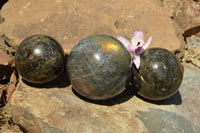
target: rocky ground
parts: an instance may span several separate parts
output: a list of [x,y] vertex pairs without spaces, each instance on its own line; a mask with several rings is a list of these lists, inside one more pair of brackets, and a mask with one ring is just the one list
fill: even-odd
[[[199,106],[200,84],[199,80],[200,76],[200,45],[199,41],[200,33],[200,2],[192,0],[150,0],[146,1],[136,0],[117,1],[117,0],[94,1],[86,0],[87,1],[71,0],[67,1],[61,0],[22,0],[18,1],[12,0],[4,0],[0,2],[1,5],[0,18],[0,96],[1,100],[0,105],[0,132],[75,132],[122,132],[127,133],[138,132],[163,133],[180,132],[196,133],[200,132],[200,113]],[[166,100],[155,102],[147,101],[136,96],[131,90],[127,90],[119,96],[107,102],[91,102],[81,97],[72,91],[72,87],[64,76],[53,82],[48,86],[32,86],[23,82],[15,71],[15,64],[13,58],[17,47],[23,39],[34,34],[46,34],[51,36],[57,40],[63,47],[67,55],[72,48],[80,40],[87,36],[95,34],[107,34],[116,37],[120,35],[130,39],[136,30],[143,30],[146,39],[151,36],[153,37],[150,47],[159,47],[167,49],[173,52],[182,62],[184,66],[184,76],[182,84],[179,89],[178,93]]]

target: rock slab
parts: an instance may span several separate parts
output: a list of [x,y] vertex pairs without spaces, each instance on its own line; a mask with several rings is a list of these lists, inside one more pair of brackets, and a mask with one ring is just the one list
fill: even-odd
[[[200,101],[199,97],[200,93],[199,88],[200,84],[199,82],[200,74],[199,69],[185,63],[185,69],[184,78],[179,92],[170,98],[164,101],[156,102],[145,101],[135,96],[133,90],[127,89],[119,96],[107,102],[93,102],[82,98],[74,92],[66,79],[61,77],[60,80],[41,86],[35,86],[26,82],[20,81],[10,101],[12,109],[12,116],[14,121],[26,132],[45,132],[50,133],[61,132],[89,132],[113,132],[120,133],[163,132],[189,132],[191,133],[200,132],[200,110],[199,105]],[[161,7],[157,0],[150,0],[146,1],[136,0],[126,1],[120,2],[116,0],[92,1],[87,0],[85,1],[71,0],[67,1],[61,0],[22,0],[18,1],[10,0],[2,7],[1,16],[5,18],[3,23],[0,26],[0,33],[10,39],[10,45],[17,47],[25,38],[34,34],[46,34],[58,40],[65,50],[69,53],[73,47],[82,39],[87,36],[95,34],[107,34],[116,37],[120,35],[130,39],[136,30],[143,30],[146,38],[153,36],[151,47],[158,47],[165,48],[169,50],[176,50],[180,45],[168,9]],[[175,17],[175,20],[183,22],[179,17]],[[199,18],[195,18],[195,26]],[[186,26],[180,24],[182,28]],[[177,15],[181,17],[181,13]]]
[[154,0],[143,1],[139,0],[135,0],[120,2],[116,0],[94,1],[85,1],[71,0],[67,1],[61,0],[23,0],[17,1],[13,0],[9,0],[3,7],[1,13],[5,20],[0,26],[0,32],[10,38],[15,44],[16,42],[15,46],[19,45],[21,41],[30,36],[34,34],[46,34],[58,40],[64,48],[69,51],[82,39],[90,35],[97,34],[106,34],[111,36],[116,37],[120,35],[126,37],[130,39],[136,30],[143,30],[146,38],[153,37],[152,43],[150,47],[160,47],[165,48],[169,50],[175,50],[179,48],[180,44],[175,32],[174,26],[172,22],[167,9],[161,7],[159,2]]
[[[174,132],[179,133],[187,132],[196,133],[200,131],[200,110],[199,105],[200,101],[199,96],[200,95],[199,88],[200,84],[199,80],[200,76],[200,70],[197,68],[189,64],[184,64],[184,77],[178,93],[166,100],[157,102],[146,101],[135,96],[132,89],[127,89],[120,95],[109,101],[103,102],[95,102],[89,101],[81,97],[74,92],[73,91],[71,85],[61,83],[62,80],[58,80],[51,84],[38,87],[39,86],[31,86],[28,84],[21,81],[18,85],[17,89],[12,96],[10,102],[13,120],[20,125],[23,130],[27,132],[60,133],[69,133],[74,132],[91,133],[95,132],[100,133],[110,132],[123,133],[138,133],[145,132],[155,133],[159,132],[168,133]],[[63,84],[63,87],[58,85]]]

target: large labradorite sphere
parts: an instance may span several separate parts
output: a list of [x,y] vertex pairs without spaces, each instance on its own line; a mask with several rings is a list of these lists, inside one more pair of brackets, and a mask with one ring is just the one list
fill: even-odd
[[69,56],[68,55],[67,66],[68,75],[71,81],[71,83],[75,91],[81,95],[89,99],[96,100],[103,100],[111,98],[119,94],[124,90],[126,82],[129,77],[130,71],[131,58],[130,55],[121,42],[114,38],[110,36],[104,35],[94,35],[86,38],[80,41],[72,50]]
[[64,68],[64,53],[63,49],[57,41],[50,37],[45,35],[33,35],[33,36],[26,38],[19,46],[16,52],[15,58],[16,68],[18,72],[22,77],[24,79],[32,83],[40,84],[48,82],[55,79],[56,78],[61,74]]
[[164,49],[158,48],[151,48],[153,49],[148,49],[144,51],[141,55],[141,65],[138,71],[133,65],[133,72],[134,74],[133,79],[135,82],[137,88],[138,86],[138,94],[147,99],[154,100],[162,100],[168,98],[176,93],[182,81],[183,75],[183,68],[177,57],[175,56],[170,52]]

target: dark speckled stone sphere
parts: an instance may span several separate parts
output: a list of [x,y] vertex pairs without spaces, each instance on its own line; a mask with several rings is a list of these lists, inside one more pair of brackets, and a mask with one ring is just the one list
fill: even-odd
[[19,46],[16,52],[15,58],[16,68],[18,72],[22,77],[24,79],[28,81],[29,82],[39,84],[45,83],[53,80],[59,76],[62,72],[64,67],[64,53],[63,49],[57,41],[50,37],[45,35],[33,35],[33,36],[26,38]]
[[133,78],[136,84],[136,87],[138,87],[138,94],[147,99],[154,100],[162,100],[168,98],[176,93],[182,81],[183,75],[183,68],[177,57],[175,56],[170,52],[164,49],[158,48],[151,48],[153,49],[148,49],[144,51],[141,55],[141,65],[138,71],[133,65],[133,72],[134,76]]
[[75,91],[81,95],[89,99],[96,100],[105,100],[113,97],[121,93],[125,89],[125,85],[130,73],[131,63],[131,59],[130,55],[123,45],[116,39],[110,36],[104,35],[94,35],[86,38],[80,41],[72,50],[68,58],[67,63],[67,67],[68,75],[71,81],[71,83]]

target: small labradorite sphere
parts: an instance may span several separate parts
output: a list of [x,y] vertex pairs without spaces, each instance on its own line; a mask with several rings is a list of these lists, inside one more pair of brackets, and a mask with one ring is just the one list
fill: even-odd
[[59,76],[62,72],[64,68],[64,53],[63,49],[57,41],[50,37],[45,35],[39,35],[34,35],[25,39],[19,46],[16,52],[15,58],[16,68],[18,72],[22,77],[25,80],[31,83],[42,84],[53,80]]
[[78,43],[72,50],[68,57],[67,64],[67,72],[74,90],[81,95],[89,99],[96,100],[105,100],[113,97],[121,93],[125,89],[125,85],[127,80],[130,76],[129,76],[131,69],[131,59],[130,55],[121,42],[114,38],[110,36],[106,35],[94,35],[85,38]]
[[133,75],[134,73],[133,79],[135,83],[138,88],[138,94],[147,99],[154,100],[162,100],[168,98],[176,93],[182,81],[183,75],[183,68],[177,57],[167,50],[159,48],[151,48],[153,49],[148,49],[143,52],[140,57],[141,57],[141,64],[139,69],[137,70],[134,65],[133,68]]

